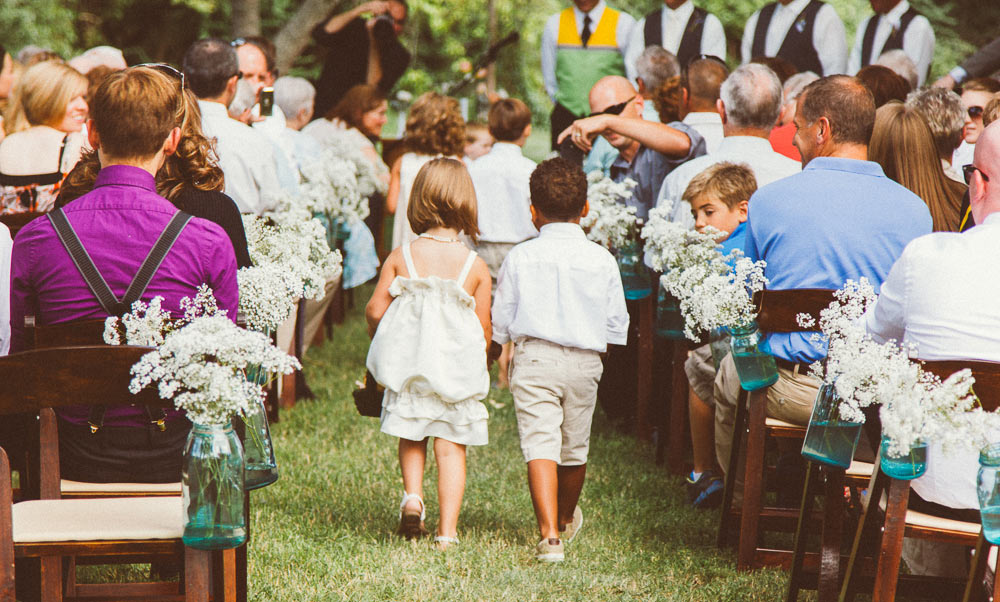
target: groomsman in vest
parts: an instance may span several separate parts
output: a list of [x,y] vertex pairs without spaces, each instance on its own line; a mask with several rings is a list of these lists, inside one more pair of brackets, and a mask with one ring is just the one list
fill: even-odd
[[923,86],[929,71],[935,48],[935,36],[929,20],[917,12],[907,0],[869,0],[875,14],[866,19],[858,27],[855,41],[848,63],[849,73],[857,73],[861,68],[875,63],[882,54],[891,50],[902,50],[915,64],[918,77],[918,87]]
[[779,57],[793,64],[800,72],[809,71],[825,76],[844,73],[847,65],[847,46],[845,29],[843,23],[832,6],[819,0],[781,0],[766,5],[751,16],[745,27],[741,46],[742,60],[745,64],[759,57]]
[[576,120],[589,114],[589,92],[593,85],[603,77],[610,75],[625,75],[625,53],[635,21],[630,15],[607,6],[604,0],[573,0],[573,6],[549,17],[543,31],[541,50],[541,66],[546,91],[555,105],[550,118],[552,148],[555,148],[558,135]]
[[626,68],[630,79],[635,80],[635,64],[645,48],[653,46],[661,46],[676,56],[682,68],[686,67],[692,60],[700,55],[710,55],[726,60],[726,37],[720,20],[714,15],[701,8],[695,6],[692,0],[663,0],[663,7],[652,12],[640,19],[632,31],[626,55]]

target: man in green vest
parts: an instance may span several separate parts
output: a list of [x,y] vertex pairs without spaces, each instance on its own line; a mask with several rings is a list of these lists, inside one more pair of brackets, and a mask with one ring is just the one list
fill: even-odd
[[625,75],[624,56],[635,21],[631,16],[607,6],[604,0],[573,0],[573,6],[549,17],[543,30],[542,45],[542,69],[545,88],[554,105],[551,117],[551,147],[556,148],[556,137],[575,120],[585,116],[589,113],[588,95],[593,85],[605,75]]

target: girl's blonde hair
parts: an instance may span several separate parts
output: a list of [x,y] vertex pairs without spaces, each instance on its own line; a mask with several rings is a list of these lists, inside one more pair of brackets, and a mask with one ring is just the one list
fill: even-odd
[[455,228],[469,237],[475,242],[479,236],[477,202],[473,182],[464,164],[460,161],[448,158],[438,158],[430,161],[421,168],[414,180],[407,209],[407,218],[414,233],[421,234],[434,227],[444,227]]
[[407,148],[418,153],[429,155],[461,156],[465,142],[465,123],[457,100],[434,92],[427,92],[417,99],[410,110],[406,122],[406,136]]
[[910,190],[926,203],[932,217],[934,231],[958,231],[962,198],[966,189],[965,185],[954,181],[945,176],[930,128],[915,110],[897,102],[891,102],[877,109],[873,133],[869,147],[869,160],[879,163],[888,177]]
[[19,79],[13,93],[7,118],[7,133],[19,132],[37,125],[57,126],[63,119],[69,104],[76,96],[84,96],[87,92],[89,83],[86,77],[62,62],[51,60],[38,63],[26,69]]

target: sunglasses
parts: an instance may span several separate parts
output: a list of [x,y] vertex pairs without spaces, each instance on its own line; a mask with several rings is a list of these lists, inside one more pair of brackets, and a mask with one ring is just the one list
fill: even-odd
[[185,91],[185,77],[183,72],[168,64],[164,63],[141,63],[132,67],[144,67],[156,70],[172,78],[180,83],[181,92]]
[[975,172],[979,172],[984,182],[989,182],[990,178],[981,170],[973,164],[969,164],[962,167],[965,182],[970,185],[972,177]]
[[623,112],[627,105],[635,99],[637,95],[634,95],[627,100],[617,104],[608,107],[601,111],[594,112],[589,114],[588,117],[592,117],[603,114],[614,115],[619,115]]
[[983,115],[984,111],[984,107],[980,106],[970,106],[967,110],[969,117],[973,119],[978,119]]

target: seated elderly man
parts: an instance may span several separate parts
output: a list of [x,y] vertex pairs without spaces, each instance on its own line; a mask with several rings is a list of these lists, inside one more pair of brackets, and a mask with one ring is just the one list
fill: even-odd
[[[908,241],[931,231],[932,223],[928,208],[918,196],[886,177],[880,165],[867,160],[868,144],[874,127],[875,111],[873,95],[855,77],[831,76],[812,82],[799,96],[794,122],[797,128],[795,143],[802,156],[803,171],[762,187],[750,198],[744,252],[749,259],[766,261],[765,273],[771,289],[841,288],[846,280],[866,277],[877,288]],[[812,344],[809,333],[774,333],[765,336],[778,365],[779,379],[767,391],[767,415],[803,426],[808,422],[819,382],[807,374],[808,366],[825,355]],[[731,353],[722,362],[715,383],[715,427],[717,460],[725,472],[737,468],[729,466],[736,406],[740,385]],[[742,500],[742,475],[737,471],[737,495]]]
[[589,99],[592,115],[576,121],[558,136],[559,144],[571,135],[574,145],[585,151],[590,151],[595,136],[602,135],[620,154],[610,168],[610,177],[617,181],[630,178],[637,182],[632,198],[626,201],[626,205],[635,207],[637,217],[645,220],[665,177],[680,164],[705,153],[705,140],[692,127],[680,122],[663,124],[647,121],[641,118],[645,101],[628,80],[621,76],[605,76],[591,88]]
[[[978,225],[964,233],[933,233],[911,242],[893,266],[882,286],[880,297],[864,318],[868,330],[877,342],[895,340],[914,347],[913,356],[926,360],[969,359],[1000,362],[1000,313],[996,310],[1000,289],[1000,212],[1000,123],[987,126],[977,143],[973,162],[968,170],[971,209]],[[976,451],[946,452],[932,442],[925,475],[913,481],[910,505],[913,509],[935,511],[927,503],[952,509],[966,509],[974,522],[979,522],[976,483],[978,464]],[[912,571],[919,573],[964,574],[967,554],[951,553],[938,547],[933,551],[908,545],[903,550]]]
[[[181,298],[195,296],[200,285],[206,284],[214,291],[219,307],[235,320],[238,298],[235,255],[229,238],[220,225],[179,212],[173,204],[157,194],[154,176],[180,142],[177,108],[181,102],[179,82],[150,67],[135,67],[111,75],[97,90],[90,108],[89,142],[98,153],[102,166],[93,189],[44,219],[35,219],[20,231],[13,245],[11,272],[11,300],[12,352],[24,350],[24,316],[33,314],[40,325],[105,317],[122,311],[99,294],[102,288],[127,307],[136,299],[122,299],[160,236],[175,237],[141,295],[146,302],[157,296],[163,297],[162,307],[176,317],[181,315]],[[180,480],[182,453],[190,425],[182,413],[131,407],[108,407],[103,413],[72,407],[59,411],[60,470],[64,478],[93,482],[170,482]],[[87,276],[76,266],[85,264],[87,255],[98,274]],[[63,240],[78,239],[84,253],[74,253]]]

